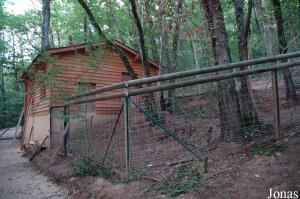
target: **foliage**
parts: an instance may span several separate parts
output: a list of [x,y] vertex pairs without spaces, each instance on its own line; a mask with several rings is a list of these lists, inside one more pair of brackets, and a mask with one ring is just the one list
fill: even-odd
[[21,92],[17,92],[13,90],[9,90],[6,92],[7,100],[5,103],[1,103],[0,106],[0,129],[2,128],[11,127],[16,125],[18,121],[19,115],[21,111],[23,104],[23,97],[22,99],[23,93]]
[[[10,114],[15,122],[20,108],[13,109],[14,100],[16,100],[19,108],[23,95],[15,95],[19,99],[11,99],[12,91],[23,92],[20,80],[25,69],[40,51],[41,27],[42,12],[39,7],[28,10],[22,14],[9,13],[5,8],[9,5],[9,1],[5,0],[0,2],[0,85],[3,89],[0,93],[0,115]],[[180,19],[180,30],[177,70],[184,70],[207,66],[214,63],[210,40],[203,11],[198,0],[185,0],[183,6],[183,13]],[[66,1],[51,1],[51,10],[50,39],[51,47],[61,47],[69,44],[71,35],[74,44],[100,42],[84,12],[77,1],[68,0]],[[149,0],[138,4],[138,13],[144,30],[146,47],[149,56],[154,59],[154,52],[160,53],[161,23],[164,18],[167,31],[166,54],[165,68],[169,67],[172,63],[171,53],[172,54],[176,21],[176,9],[179,1],[163,0],[164,16],[160,16],[160,8],[157,1]],[[130,13],[130,7],[128,1],[118,0],[111,0],[95,1],[87,0],[88,4],[108,39],[116,39],[138,50],[138,39],[135,26]],[[267,1],[254,1],[255,4],[251,22],[251,34],[249,40],[249,58],[267,56],[267,38],[271,41],[272,54],[277,54],[278,49],[276,34],[276,25],[273,14],[273,6]],[[299,2],[295,0],[282,1],[282,9],[285,25],[285,31],[289,46],[289,51],[299,50],[300,40],[298,34],[300,26],[299,19]],[[231,55],[234,61],[238,60],[237,28],[233,1],[225,0],[220,0],[224,16]],[[94,67],[101,61],[101,57],[93,56],[94,60],[89,60],[89,66]],[[60,71],[53,72],[43,75],[42,80],[47,81]],[[247,1],[244,1],[244,13],[247,13]],[[200,66],[195,66],[197,60]],[[4,102],[5,97],[9,102]],[[57,85],[49,85],[53,88]],[[61,96],[53,96],[59,99]],[[50,69],[58,68],[54,66]],[[3,84],[1,78],[4,78]]]
[[265,143],[263,144],[259,144],[255,145],[249,149],[248,153],[248,157],[251,157],[259,155],[263,155],[272,156],[279,152],[282,152],[284,148],[284,145],[278,144],[269,144]]
[[71,175],[76,176],[100,176],[107,179],[111,177],[112,175],[112,171],[108,169],[103,167],[100,162],[100,161],[93,157],[87,156],[78,156],[74,158],[72,164],[72,168]]
[[185,165],[181,165],[172,175],[168,176],[163,180],[158,183],[158,189],[168,196],[173,197],[175,197],[181,194],[185,193],[190,192],[195,188],[198,186],[200,186],[202,182],[202,178],[197,170],[191,166]]

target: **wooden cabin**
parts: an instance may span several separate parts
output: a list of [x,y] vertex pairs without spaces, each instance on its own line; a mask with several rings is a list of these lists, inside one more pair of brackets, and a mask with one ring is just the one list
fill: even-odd
[[[49,147],[55,138],[57,143],[60,136],[54,136],[49,134],[57,132],[61,134],[63,127],[63,123],[61,119],[60,120],[50,116],[52,114],[62,114],[63,109],[52,109],[51,107],[62,105],[66,95],[70,96],[82,92],[119,82],[131,79],[119,56],[109,48],[104,48],[104,45],[97,46],[93,45],[81,44],[58,48],[48,49],[46,55],[41,54],[36,57],[23,76],[25,84],[24,102],[25,116],[23,131],[23,145],[33,144],[37,142],[40,143],[48,134],[51,139],[46,140],[46,146]],[[97,116],[113,114],[118,111],[122,99],[113,100],[99,101],[82,105],[73,106],[71,112],[88,112],[97,122]],[[128,58],[135,72],[139,78],[143,77],[143,72],[141,64],[141,60],[138,52],[118,41],[112,41],[115,45],[123,50]],[[148,60],[151,76],[158,75],[158,66],[153,60]]]

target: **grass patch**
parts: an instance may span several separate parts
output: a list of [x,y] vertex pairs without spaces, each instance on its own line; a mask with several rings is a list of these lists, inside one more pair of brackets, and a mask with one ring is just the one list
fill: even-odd
[[255,145],[249,149],[248,153],[248,157],[252,157],[258,155],[263,155],[272,156],[279,152],[282,152],[284,148],[285,147],[281,144],[257,144],[259,145]]
[[78,156],[73,159],[72,166],[71,175],[74,176],[100,176],[107,179],[111,178],[112,174],[112,171],[109,169],[102,167],[100,161],[90,156]]
[[199,173],[196,169],[191,166],[183,165],[182,165],[171,175],[167,177],[163,180],[158,183],[158,189],[164,194],[170,197],[175,197],[181,194],[189,192],[193,190],[193,189],[201,184],[201,177]]
[[136,180],[137,180],[137,176],[136,175],[132,175],[132,176],[127,177],[123,179],[122,178],[120,182],[122,183],[126,183],[124,184],[130,183]]

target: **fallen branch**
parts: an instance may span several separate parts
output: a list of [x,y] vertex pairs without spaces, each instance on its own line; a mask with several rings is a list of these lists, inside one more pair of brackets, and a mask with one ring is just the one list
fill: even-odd
[[64,139],[68,132],[70,122],[69,121],[66,125],[66,126],[62,135],[60,139],[56,149],[53,155],[51,160],[51,164],[54,163],[55,158],[58,153],[60,147]]
[[43,148],[43,146],[46,140],[48,139],[49,135],[47,135],[44,139],[40,145],[32,155],[29,159],[29,161],[32,161],[36,155],[40,153]]
[[186,159],[177,161],[169,162],[166,163],[168,167],[169,166],[173,166],[179,164],[188,163],[186,162],[194,161],[194,158],[189,158],[191,159]]
[[0,136],[0,138],[10,129],[13,127],[10,127],[6,129]]

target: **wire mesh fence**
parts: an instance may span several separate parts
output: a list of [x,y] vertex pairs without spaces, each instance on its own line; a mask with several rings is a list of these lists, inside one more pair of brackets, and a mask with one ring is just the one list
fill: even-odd
[[[144,173],[149,173],[181,163],[192,161],[201,161],[219,147],[226,147],[236,143],[247,144],[253,142],[260,142],[278,137],[292,136],[299,131],[300,117],[298,113],[300,106],[299,101],[291,100],[293,94],[300,94],[300,83],[299,66],[290,68],[295,90],[287,93],[286,80],[282,71],[270,70],[257,74],[252,74],[223,79],[190,84],[191,85],[180,84],[181,82],[192,81],[198,78],[205,78],[205,76],[194,75],[177,79],[161,82],[159,88],[174,82],[176,86],[164,89],[149,90],[138,94],[131,92],[131,88],[125,88],[124,95],[101,100],[99,98],[92,100],[88,97],[84,97],[87,102],[76,105],[70,105],[68,116],[70,123],[70,131],[66,137],[67,150],[69,154],[94,156],[99,158],[105,166],[124,171],[131,174]],[[61,110],[59,123],[51,125],[52,131],[55,125],[62,125],[65,119]],[[51,114],[51,118],[56,118],[55,114]],[[61,143],[53,143],[54,147]],[[106,96],[102,94],[95,97]],[[278,88],[273,86],[278,84]]]

